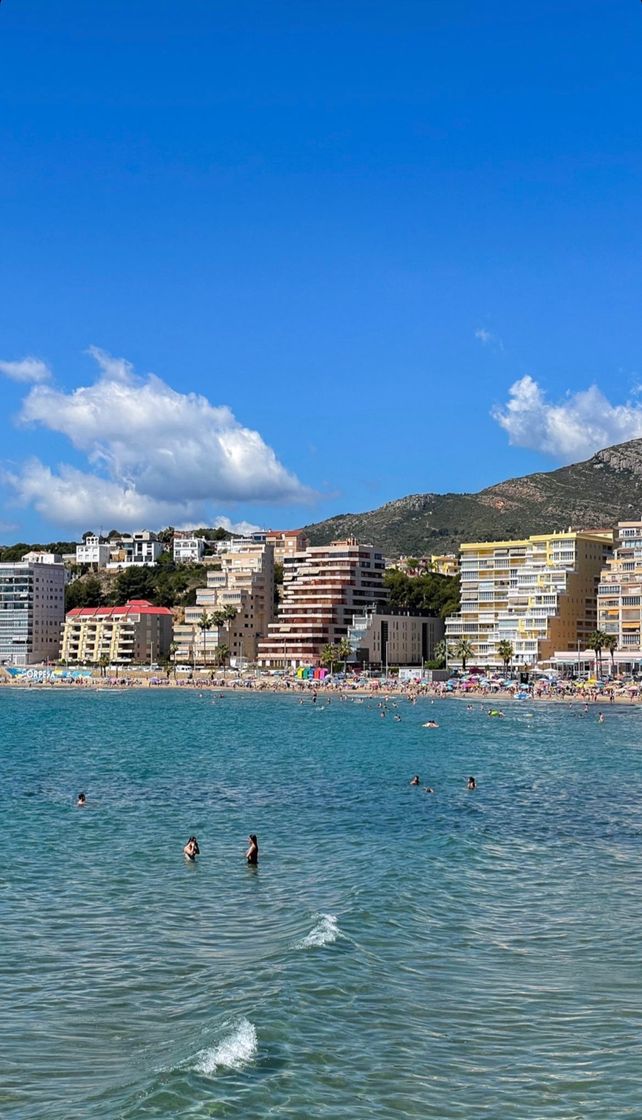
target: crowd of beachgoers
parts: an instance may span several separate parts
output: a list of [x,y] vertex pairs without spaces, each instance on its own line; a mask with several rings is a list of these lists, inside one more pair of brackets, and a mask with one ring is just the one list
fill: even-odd
[[122,675],[98,676],[60,676],[25,674],[17,678],[0,672],[0,686],[15,688],[91,690],[149,688],[158,690],[171,689],[304,694],[327,694],[390,695],[413,699],[423,697],[434,699],[496,700],[524,702],[541,700],[585,703],[634,703],[640,700],[642,683],[630,680],[587,681],[541,678],[529,684],[506,680],[476,679],[471,676],[436,682],[402,680],[395,676],[370,678],[351,676],[338,680],[302,680],[295,676],[226,676],[218,674],[203,675],[195,674],[185,679],[173,676],[158,676],[131,670]]

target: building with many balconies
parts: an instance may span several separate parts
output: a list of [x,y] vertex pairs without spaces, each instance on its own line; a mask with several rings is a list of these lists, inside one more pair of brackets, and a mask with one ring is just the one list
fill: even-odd
[[[223,552],[220,557],[220,568],[207,571],[207,587],[196,590],[196,605],[185,607],[185,621],[174,626],[175,657],[177,661],[197,665],[212,665],[217,663],[219,649],[223,646],[228,647],[231,659],[238,663],[256,660],[258,641],[268,633],[268,625],[274,616],[274,570],[273,547],[268,544],[245,541],[235,549]],[[219,616],[227,612],[228,618],[224,620]]]
[[268,530],[265,535],[265,541],[273,546],[275,563],[283,563],[286,557],[291,557],[306,550],[310,544],[309,539],[303,530]]
[[49,553],[27,553],[21,562],[0,563],[0,663],[24,666],[58,659],[60,647],[61,629],[64,620],[64,593],[66,574],[61,558]]
[[106,663],[123,665],[132,664],[152,664],[168,655],[172,640],[173,613],[167,608],[155,606],[145,600],[131,600],[122,606],[104,606],[92,608],[76,608],[68,612],[64,624],[61,657],[66,662],[95,664]]
[[317,664],[323,647],[348,637],[348,631],[355,617],[374,605],[385,602],[387,597],[383,584],[384,558],[372,545],[359,543],[353,538],[323,546],[310,547],[303,552],[284,557],[283,597],[279,607],[278,620],[270,624],[267,637],[259,642],[258,660],[260,664],[275,668]]
[[608,635],[616,636],[619,653],[616,660],[621,663],[627,660],[627,656],[639,663],[642,646],[642,521],[624,521],[617,524],[614,553],[602,571],[598,591],[598,628]]
[[612,530],[537,534],[521,540],[462,544],[461,549],[461,612],[446,619],[446,639],[449,645],[449,666],[461,665],[462,660],[452,652],[461,638],[467,639],[473,651],[466,659],[468,665],[501,668],[503,660],[498,651],[498,642],[509,641],[513,648],[512,663],[517,666],[532,666],[560,650],[573,650],[586,647],[588,636],[597,628],[597,592],[600,573],[612,551]]

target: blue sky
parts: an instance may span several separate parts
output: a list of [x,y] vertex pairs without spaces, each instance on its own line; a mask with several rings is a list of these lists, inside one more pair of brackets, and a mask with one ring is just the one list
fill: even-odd
[[599,447],[642,435],[640,336],[642,172],[642,6],[632,0],[555,0],[519,4],[489,0],[222,2],[5,0],[0,6],[0,246],[3,280],[0,310],[1,464],[0,539],[46,539],[84,529],[229,521],[288,527],[340,512],[366,509],[412,492],[475,489],[507,477],[583,458]]

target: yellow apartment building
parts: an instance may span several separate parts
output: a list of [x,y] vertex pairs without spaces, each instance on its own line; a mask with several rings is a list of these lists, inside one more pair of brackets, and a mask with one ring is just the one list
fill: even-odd
[[557,532],[532,536],[519,540],[462,544],[460,552],[461,578],[461,612],[446,619],[446,639],[450,648],[449,665],[460,666],[462,661],[451,653],[459,639],[466,638],[474,651],[466,664],[501,669],[503,662],[497,651],[498,643],[505,640],[513,644],[513,666],[530,667],[550,657],[554,651],[583,649],[591,632],[597,628],[597,594],[600,574],[612,552],[613,534],[611,530]]

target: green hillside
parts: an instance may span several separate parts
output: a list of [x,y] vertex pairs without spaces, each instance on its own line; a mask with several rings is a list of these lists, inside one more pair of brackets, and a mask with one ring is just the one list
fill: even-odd
[[616,520],[642,517],[642,438],[599,451],[588,460],[549,472],[541,472],[497,484],[475,493],[414,494],[361,514],[343,514],[305,527],[314,545],[349,536],[379,545],[388,557],[455,551],[462,541],[508,539],[557,529],[610,527]]

